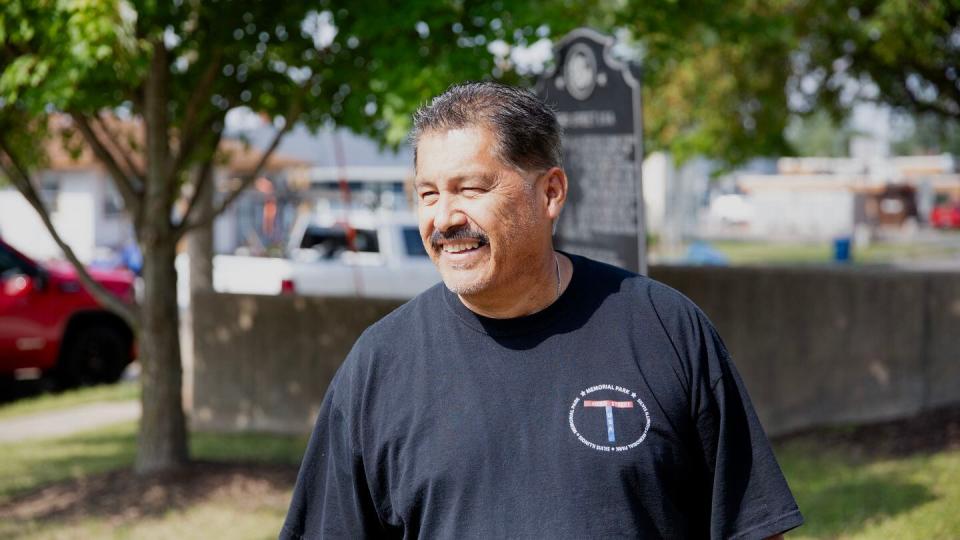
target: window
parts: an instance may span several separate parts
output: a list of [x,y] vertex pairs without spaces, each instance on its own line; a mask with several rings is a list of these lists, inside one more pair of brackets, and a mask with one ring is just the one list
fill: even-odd
[[104,205],[103,212],[106,217],[115,217],[123,213],[123,201],[120,195],[116,189],[112,184],[112,182],[108,182],[104,192]]
[[[346,229],[335,227],[327,227],[309,226],[306,231],[300,245],[300,249],[316,249],[323,258],[333,258],[346,251],[351,251]],[[354,229],[354,246],[358,252],[379,253],[379,246],[376,231],[365,229]]]
[[357,251],[362,252],[379,253],[379,244],[376,232],[375,230],[355,229],[355,234],[354,243]]
[[40,175],[39,188],[39,195],[45,206],[49,212],[53,213],[58,211],[58,197],[60,189],[60,178],[55,174],[46,172]]
[[406,250],[406,255],[414,257],[427,257],[428,255],[423,245],[418,228],[414,227],[403,227],[403,238]]
[[17,256],[4,246],[0,246],[0,279],[4,279],[13,275],[22,274],[33,275],[35,272]]
[[17,259],[12,254],[2,247],[0,247],[0,278],[5,277],[13,270],[17,270],[19,267]]

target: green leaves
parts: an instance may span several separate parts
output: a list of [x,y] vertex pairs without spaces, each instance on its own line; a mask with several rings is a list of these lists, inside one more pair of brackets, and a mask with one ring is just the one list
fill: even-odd
[[852,101],[857,99],[876,100],[912,115],[931,113],[946,118],[960,118],[960,3],[955,0],[933,0],[922,2],[903,0],[862,0],[842,3],[819,2],[797,7],[794,14],[797,34],[804,53],[800,76],[805,76],[818,71],[827,74],[827,81],[812,92],[811,98],[819,105],[841,110],[849,108]]

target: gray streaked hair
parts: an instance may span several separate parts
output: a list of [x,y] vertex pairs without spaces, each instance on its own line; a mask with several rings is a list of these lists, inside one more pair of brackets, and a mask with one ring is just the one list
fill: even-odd
[[472,126],[485,127],[493,132],[497,140],[497,154],[503,162],[521,171],[538,171],[561,165],[561,129],[554,113],[545,103],[529,90],[486,81],[456,84],[417,110],[413,117],[413,128],[409,138],[414,152],[414,163],[416,167],[418,142],[423,134],[431,132],[440,132]]

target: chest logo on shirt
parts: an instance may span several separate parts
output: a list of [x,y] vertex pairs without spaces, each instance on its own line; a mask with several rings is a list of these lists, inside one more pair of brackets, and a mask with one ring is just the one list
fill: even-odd
[[589,387],[579,393],[572,402],[569,412],[569,426],[573,433],[583,444],[597,451],[610,452],[621,452],[633,449],[644,441],[650,426],[650,415],[647,407],[635,392],[623,387],[609,384],[602,384]]

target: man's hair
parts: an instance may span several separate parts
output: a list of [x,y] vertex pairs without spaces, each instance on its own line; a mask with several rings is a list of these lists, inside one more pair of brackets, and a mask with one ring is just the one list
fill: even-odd
[[490,129],[497,139],[497,155],[505,163],[523,171],[544,170],[561,165],[561,130],[553,111],[534,94],[530,91],[493,82],[469,82],[454,85],[422,107],[414,115],[410,141],[413,147],[415,165],[418,144],[422,134],[475,126]]

